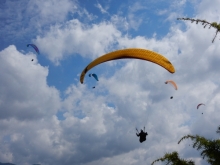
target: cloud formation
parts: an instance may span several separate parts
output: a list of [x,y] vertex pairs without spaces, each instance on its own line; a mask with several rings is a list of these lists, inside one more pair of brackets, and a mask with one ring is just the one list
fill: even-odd
[[[32,39],[40,48],[42,55],[38,56],[19,49],[14,45],[9,45],[0,51],[0,126],[1,130],[0,137],[0,162],[11,162],[18,165],[38,163],[42,165],[60,165],[79,164],[84,165],[107,164],[148,164],[160,157],[166,152],[178,151],[183,158],[194,160],[199,165],[207,165],[198,152],[189,147],[190,141],[185,141],[178,145],[178,140],[183,136],[189,134],[198,134],[210,138],[220,138],[214,133],[219,123],[220,108],[219,99],[220,84],[219,71],[220,52],[218,37],[215,43],[210,43],[215,32],[214,28],[204,30],[203,26],[175,20],[169,17],[173,22],[169,28],[169,32],[161,38],[138,35],[133,36],[125,33],[123,27],[129,23],[121,14],[116,14],[107,20],[91,23],[79,18],[68,18],[68,13],[74,10],[88,14],[85,19],[89,18],[92,14],[73,6],[77,3],[81,9],[80,3],[65,0],[63,5],[56,1],[41,2],[42,8],[39,8],[39,2],[29,1],[28,5],[35,6],[40,15],[32,18],[39,21],[41,26],[46,22],[52,26],[38,33]],[[161,67],[150,62],[139,60],[120,60],[113,62],[108,62],[95,67],[93,71],[98,72],[100,81],[96,82],[96,88],[92,90],[90,78],[86,77],[85,84],[80,84],[76,75],[76,81],[62,91],[54,86],[48,85],[48,81],[51,67],[45,67],[40,64],[41,56],[46,56],[55,64],[65,66],[65,62],[71,57],[79,56],[86,60],[91,60],[107,52],[128,47],[136,47],[148,49],[158,52],[168,58],[175,65],[176,74],[171,74]],[[211,13],[205,16],[207,20],[219,22],[219,18],[215,16],[220,10],[211,10],[214,6],[205,0],[198,4],[196,17]],[[137,128],[141,130],[144,126],[149,135],[146,142],[140,144],[135,134]],[[179,87],[177,91],[163,83],[169,79],[174,80]],[[137,5],[131,6],[132,13],[143,9],[140,1]],[[8,31],[6,28],[13,29],[13,24],[9,23],[1,32]],[[207,104],[197,110],[196,106],[201,102]],[[9,1],[3,10],[8,11]],[[87,61],[82,63],[82,69],[87,65]],[[25,18],[16,17],[18,22]],[[213,4],[218,5],[218,1],[214,0]],[[14,2],[12,7],[16,6],[18,2]],[[17,13],[21,13],[22,9],[18,9]],[[120,21],[125,25],[119,26]],[[186,1],[181,1],[183,6]],[[57,81],[61,80],[58,75]],[[50,11],[48,5],[52,6]],[[66,76],[75,76],[66,74]]]

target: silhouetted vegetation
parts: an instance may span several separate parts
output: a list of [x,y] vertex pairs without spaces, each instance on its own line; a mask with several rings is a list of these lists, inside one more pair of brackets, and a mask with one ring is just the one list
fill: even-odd
[[[193,143],[192,147],[197,149],[200,153],[203,159],[204,159],[211,165],[220,165],[220,139],[213,140],[207,139],[204,137],[198,135],[192,136],[194,135],[186,135],[179,140],[178,144],[181,142],[186,139],[189,139],[193,141]],[[164,157],[158,159],[153,162],[152,165],[156,162],[160,161],[165,162],[166,162],[166,165],[195,165],[195,163],[191,160],[187,160],[181,159],[176,151],[173,151],[175,152],[165,154]],[[218,126],[216,133],[219,133],[220,135],[220,126]]]
[[164,157],[158,159],[151,163],[153,164],[150,165],[152,165],[156,162],[160,161],[165,162],[165,161],[167,162],[166,165],[195,165],[193,161],[189,160],[188,162],[188,160],[180,159],[178,153],[175,151],[171,153],[166,153],[164,156]]
[[188,18],[177,18],[177,20],[188,20],[192,22],[190,23],[196,22],[197,25],[200,21],[201,23],[204,27],[205,29],[208,24],[209,28],[213,27],[214,28],[216,29],[216,33],[212,41],[212,43],[213,43],[216,37],[218,32],[220,32],[220,24],[218,24],[215,22],[213,22],[211,23],[205,20],[198,19]]
[[8,163],[1,163],[0,161],[0,165],[14,165],[16,164]]
[[[14,165],[16,164],[8,163],[1,163],[0,161],[0,165]],[[41,165],[39,164],[32,164],[35,165]]]

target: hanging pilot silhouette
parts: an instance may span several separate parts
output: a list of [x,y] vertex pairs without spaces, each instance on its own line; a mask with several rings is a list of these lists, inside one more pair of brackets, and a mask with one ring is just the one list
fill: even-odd
[[145,140],[146,142],[146,136],[149,134],[146,132],[144,132],[145,131],[145,127],[144,126],[144,131],[143,132],[142,128],[139,134],[137,127],[136,129],[137,131],[136,135],[141,138],[139,138],[140,143],[144,142]]

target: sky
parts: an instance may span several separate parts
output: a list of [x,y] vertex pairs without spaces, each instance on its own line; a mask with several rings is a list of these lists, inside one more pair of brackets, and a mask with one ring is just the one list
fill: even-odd
[[[197,24],[186,21],[177,20],[177,18],[188,17],[197,19],[204,19],[210,22],[220,22],[220,0],[214,0],[182,0],[175,0],[171,1],[161,0],[128,0],[124,1],[112,0],[101,1],[97,0],[37,0],[0,0],[0,107],[0,162],[9,162],[18,165],[28,165],[33,164],[52,165],[111,165],[115,164],[132,165],[150,164],[155,160],[170,152],[177,151],[180,157],[189,160],[193,160],[198,165],[207,165],[206,161],[201,158],[199,152],[191,147],[192,142],[188,139],[177,144],[182,137],[189,134],[203,136],[209,139],[220,138],[216,131],[219,125],[220,107],[220,78],[219,74],[220,66],[220,35],[211,43],[216,32],[214,28],[203,28],[202,23]],[[147,61],[132,59],[115,60],[101,64],[92,69],[87,73],[96,73],[99,78],[99,82],[86,74],[84,85],[79,82],[80,75],[84,68],[92,61],[98,57],[110,52],[127,48],[140,48],[154,51],[164,56],[174,65],[176,71],[173,75],[160,66]],[[136,134],[136,128],[143,130],[143,126],[148,133],[147,140],[141,144]],[[163,83],[167,80],[172,80],[176,82],[178,90],[174,89],[171,85]],[[36,44],[41,54],[36,53],[32,47],[26,47],[28,43]],[[198,109],[196,107],[200,103],[206,104]]]

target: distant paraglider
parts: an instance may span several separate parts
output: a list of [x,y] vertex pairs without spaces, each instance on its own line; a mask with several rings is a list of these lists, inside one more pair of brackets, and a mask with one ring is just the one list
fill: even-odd
[[37,46],[33,44],[27,44],[27,47],[31,46],[32,47],[33,47],[38,54],[40,54],[39,50]]
[[205,104],[201,103],[197,105],[197,109],[199,109],[200,106],[203,105],[205,106]]
[[171,80],[167,80],[165,83],[165,84],[169,84],[168,83],[172,85],[175,89],[176,91],[178,89],[176,83],[175,82]]
[[99,81],[98,78],[98,76],[97,75],[93,73],[94,74],[89,74],[89,77],[93,76],[91,77],[93,77],[98,81]]
[[[32,47],[33,47],[38,54],[40,54],[39,50],[37,46],[33,44],[27,44],[27,47],[31,46]],[[34,61],[34,59],[30,60],[33,61]]]
[[[197,105],[197,109],[199,109],[200,106],[203,105],[205,106],[205,104],[201,103]],[[203,115],[203,112],[202,113]]]
[[[171,84],[173,86],[176,91],[178,88],[176,84],[173,80],[168,80],[164,83],[167,84]],[[173,96],[171,96],[170,99],[173,99]]]
[[128,49],[124,49],[111,52],[99,57],[86,66],[84,70],[82,72],[80,77],[80,81],[83,85],[85,75],[91,68],[95,67],[95,66],[108,61],[122,59],[139,59],[149,61],[157,64],[163,67],[171,73],[175,73],[175,69],[171,62],[163,56],[155,52],[148,50],[136,48],[130,48]]
[[[98,77],[97,75],[93,73],[94,74],[89,74],[89,77],[91,77],[91,76],[95,78],[97,82],[98,80],[99,82]],[[95,86],[92,87],[95,88]]]

